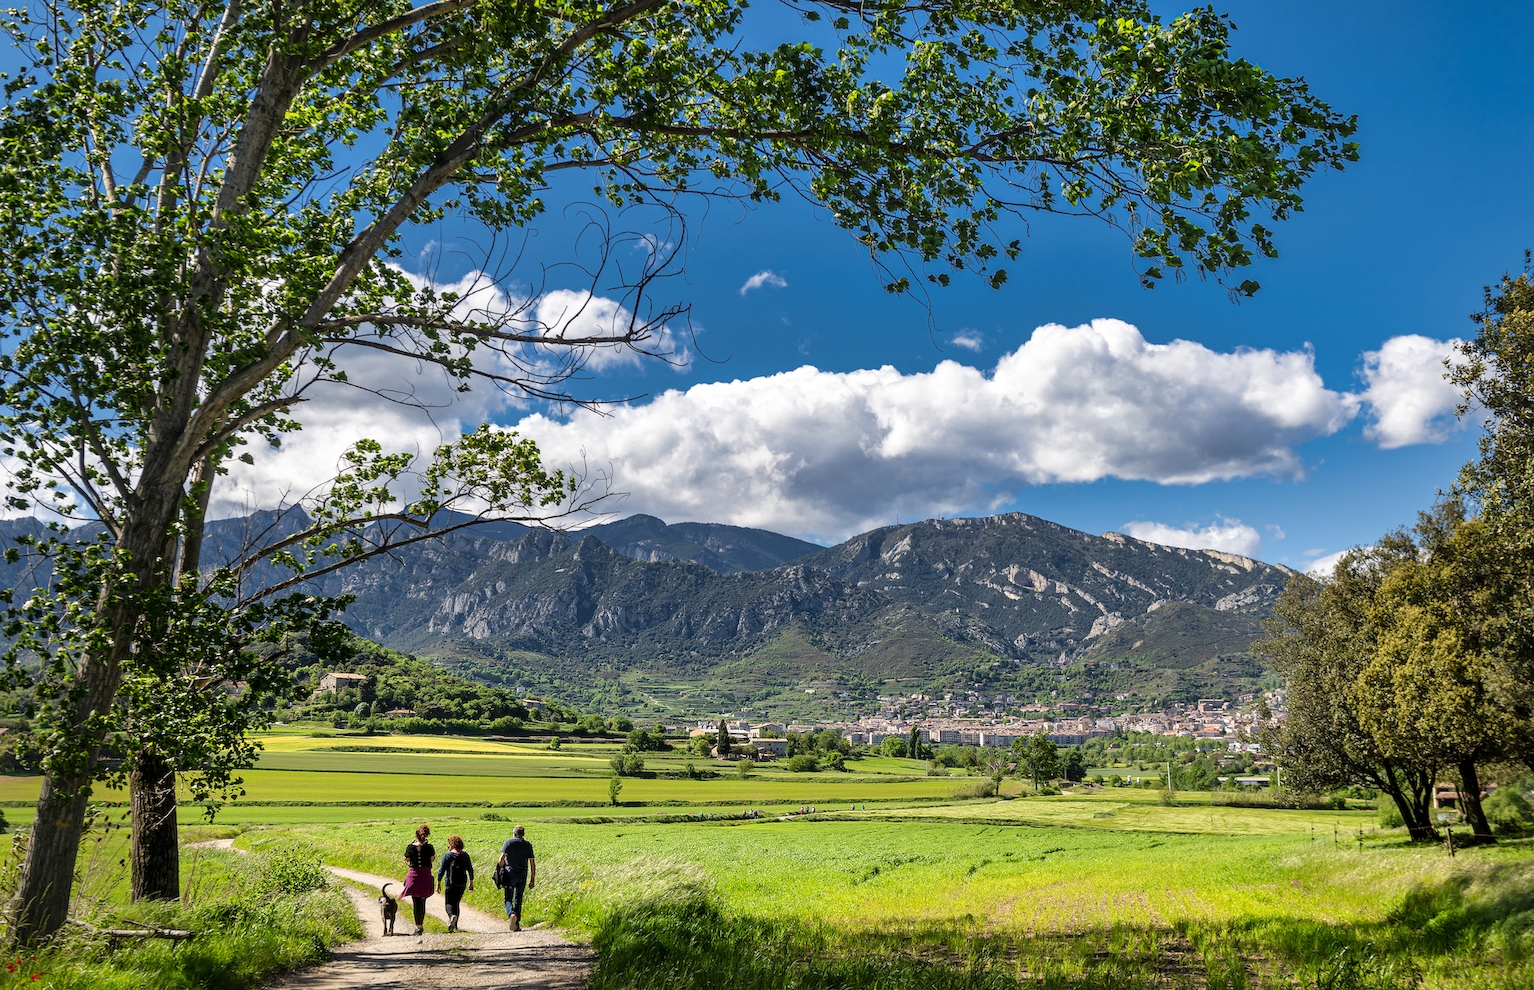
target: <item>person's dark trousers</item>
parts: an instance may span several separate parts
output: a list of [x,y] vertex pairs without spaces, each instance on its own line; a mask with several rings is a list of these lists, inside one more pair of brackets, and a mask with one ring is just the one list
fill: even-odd
[[445,888],[445,906],[451,925],[456,928],[461,910],[460,906],[461,900],[466,890],[466,885],[450,885]]
[[520,919],[526,883],[525,880],[511,882],[504,889],[504,893],[506,913],[508,918],[514,915]]
[[416,928],[423,928],[426,914],[427,899],[422,897],[412,897],[414,922]]

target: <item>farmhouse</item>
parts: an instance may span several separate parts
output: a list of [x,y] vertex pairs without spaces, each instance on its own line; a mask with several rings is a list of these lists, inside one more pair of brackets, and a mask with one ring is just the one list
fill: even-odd
[[320,680],[318,690],[322,692],[329,691],[338,691],[350,688],[360,688],[367,679],[365,675],[348,673],[339,673],[332,672],[323,674]]

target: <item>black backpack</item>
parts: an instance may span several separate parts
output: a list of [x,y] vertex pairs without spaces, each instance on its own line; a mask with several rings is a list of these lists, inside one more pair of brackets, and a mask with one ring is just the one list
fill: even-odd
[[446,881],[448,886],[459,886],[467,883],[469,859],[466,853],[454,851],[444,857],[444,864],[446,868]]
[[498,863],[493,872],[492,878],[494,885],[497,889],[505,889],[511,886],[511,870],[505,863]]

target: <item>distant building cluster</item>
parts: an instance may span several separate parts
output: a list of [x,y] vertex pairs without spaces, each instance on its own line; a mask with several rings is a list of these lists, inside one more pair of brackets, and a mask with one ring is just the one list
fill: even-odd
[[[1231,748],[1257,749],[1253,740],[1263,718],[1250,695],[1233,704],[1225,699],[1202,699],[1193,704],[1175,703],[1163,711],[1114,716],[1068,715],[1033,705],[1051,717],[1027,717],[1038,713],[1024,710],[1024,714],[965,717],[942,715],[887,714],[843,722],[834,721],[793,724],[731,720],[725,724],[734,742],[754,745],[759,751],[784,755],[787,733],[821,733],[831,728],[853,744],[878,747],[889,737],[908,739],[914,730],[924,744],[1009,748],[1015,740],[1043,733],[1059,745],[1080,745],[1091,739],[1110,737],[1118,733],[1143,733],[1219,741]],[[1282,717],[1283,692],[1269,692],[1264,700],[1269,718]],[[718,722],[699,722],[692,735],[716,734]],[[912,701],[925,700],[913,695]]]

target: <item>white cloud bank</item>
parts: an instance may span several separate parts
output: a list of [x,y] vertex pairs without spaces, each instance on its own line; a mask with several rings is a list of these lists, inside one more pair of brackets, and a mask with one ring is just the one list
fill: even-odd
[[[1303,471],[1298,445],[1338,431],[1367,409],[1371,439],[1386,447],[1442,438],[1441,360],[1450,344],[1396,337],[1364,359],[1366,391],[1358,395],[1325,387],[1309,351],[1241,350],[1225,354],[1188,340],[1154,345],[1126,322],[1099,320],[1080,327],[1045,326],[988,372],[950,360],[925,373],[903,374],[891,367],[836,373],[805,367],[766,377],[667,391],[646,404],[570,416],[527,415],[514,427],[541,443],[547,464],[612,470],[615,489],[629,496],[611,510],[756,526],[829,541],[890,521],[997,509],[1029,485],[1117,478],[1181,485],[1255,476],[1299,477]],[[236,464],[215,490],[215,513],[233,515],[298,495],[333,475],[339,453],[361,436],[378,438],[390,449],[429,450],[482,422],[517,415],[517,401],[489,387],[458,394],[438,370],[356,350],[346,364],[352,383],[414,396],[426,410],[395,405],[341,384],[318,389],[295,411],[306,429],[285,439],[282,450],[253,449],[255,466]],[[1232,519],[1205,526],[1162,526],[1146,540],[1256,555],[1262,545],[1257,531]],[[618,304],[579,293],[553,292],[537,301],[532,312],[540,321],[602,328],[628,318]],[[600,371],[640,359],[629,351],[593,354],[589,367]]]
[[1262,540],[1258,530],[1235,519],[1230,519],[1199,527],[1195,525],[1183,528],[1155,522],[1141,521],[1126,523],[1122,531],[1134,538],[1164,545],[1198,550],[1209,549],[1218,550],[1253,558],[1258,558],[1262,550]]
[[[524,400],[479,380],[469,392],[460,392],[442,369],[359,346],[341,350],[349,384],[323,382],[305,391],[305,400],[293,408],[293,416],[304,429],[283,436],[281,448],[271,448],[255,438],[246,448],[255,463],[230,462],[229,471],[214,487],[209,516],[220,518],[290,503],[327,483],[338,472],[341,453],[361,438],[376,439],[390,452],[406,451],[428,458],[435,448],[486,422],[527,406]],[[533,298],[516,298],[476,273],[438,289],[458,294],[457,317],[493,321],[513,316],[520,329],[550,337],[619,337],[633,316],[621,303],[583,291],[554,290]],[[593,345],[580,348],[584,370],[595,373],[636,366],[651,359],[626,346]],[[678,368],[685,368],[689,351],[668,327],[658,327],[646,346],[668,355]],[[473,355],[476,368],[509,375],[516,369],[508,357],[482,347]],[[515,356],[532,365],[550,365],[569,349],[529,345]]]
[[1317,578],[1329,578],[1340,560],[1350,550],[1342,550],[1319,557],[1305,566],[1305,572]]
[[[1303,472],[1296,445],[1340,429],[1355,417],[1366,399],[1325,387],[1309,351],[1242,350],[1223,354],[1191,341],[1149,344],[1135,327],[1113,319],[1077,327],[1043,326],[1019,349],[1003,357],[992,374],[948,360],[927,373],[903,374],[890,367],[836,374],[808,367],[756,379],[700,385],[602,416],[582,411],[563,422],[538,414],[520,421],[519,430],[539,441],[550,462],[612,465],[618,490],[631,493],[624,511],[647,511],[663,518],[724,521],[831,539],[894,520],[996,508],[1028,485],[1116,478],[1180,485],[1261,475],[1296,477]],[[1413,407],[1405,394],[1377,392],[1374,401],[1395,418],[1397,405]]]

